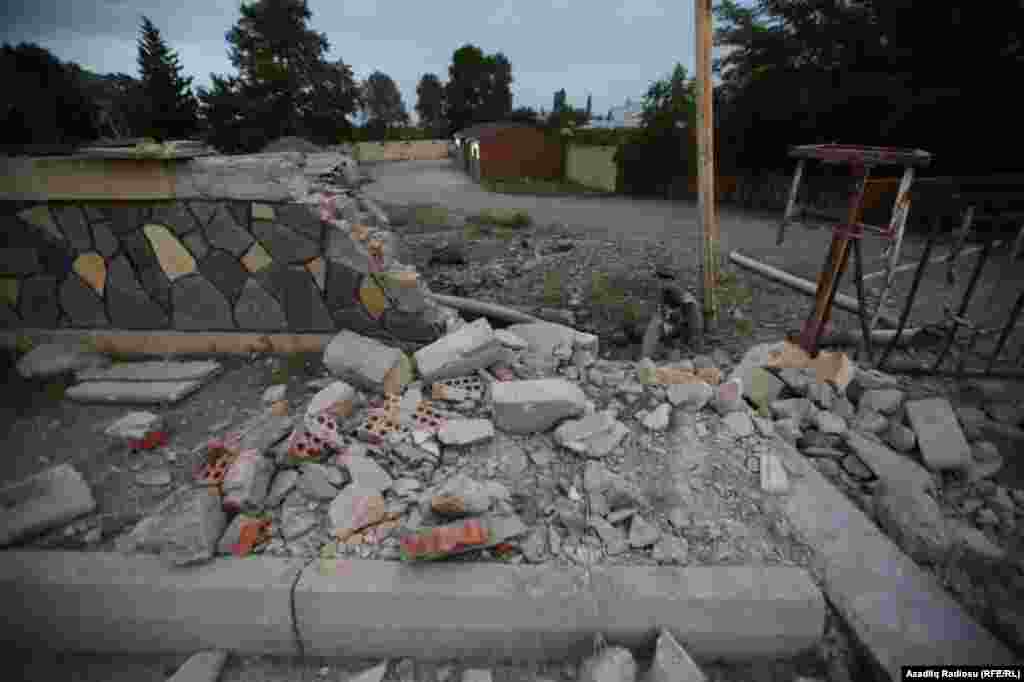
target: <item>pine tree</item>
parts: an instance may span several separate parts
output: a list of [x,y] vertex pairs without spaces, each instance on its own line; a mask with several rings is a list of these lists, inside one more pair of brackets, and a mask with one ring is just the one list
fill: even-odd
[[197,114],[197,102],[191,90],[192,77],[183,77],[177,53],[170,49],[155,26],[147,17],[143,17],[138,44],[138,63],[141,83],[139,87],[135,114],[137,119],[136,127],[145,135],[160,140],[186,137],[196,132],[198,127]]
[[591,119],[592,113],[592,95],[588,94],[586,106],[586,117],[588,121]]

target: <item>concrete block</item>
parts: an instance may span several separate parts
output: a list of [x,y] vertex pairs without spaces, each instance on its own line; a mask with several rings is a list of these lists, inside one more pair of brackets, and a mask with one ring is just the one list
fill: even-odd
[[65,393],[66,398],[75,402],[90,403],[110,403],[155,405],[166,404],[171,405],[177,403],[191,395],[203,386],[203,380],[190,380],[179,382],[160,382],[146,383],[135,381],[118,382],[98,381],[89,381],[69,388]]
[[495,433],[493,423],[487,419],[456,419],[446,421],[441,427],[438,433],[438,438],[443,445],[468,445],[493,438]]
[[492,385],[493,417],[497,428],[515,434],[524,434],[547,430],[563,419],[580,416],[584,413],[586,396],[578,386],[562,379],[541,379],[521,381],[497,382]]
[[44,471],[28,478],[0,489],[0,547],[9,545],[33,535],[65,524],[80,516],[90,513],[96,508],[96,502],[88,485],[79,472],[69,465],[64,464]]
[[402,352],[398,349],[387,346],[375,340],[344,330],[331,340],[324,352],[324,364],[332,374],[365,390],[376,392],[385,392],[385,383],[388,376],[401,362]]
[[109,358],[98,353],[90,352],[82,344],[68,343],[48,343],[37,346],[20,358],[16,367],[20,375],[25,378],[45,379],[93,367],[104,367],[110,364]]
[[[800,468],[802,475],[792,479],[791,493],[783,502],[783,510],[799,538],[813,549],[812,565],[816,566],[816,575],[827,595],[871,655],[893,679],[901,679],[901,665],[1008,665],[1015,660],[1012,653],[969,616],[944,589],[909,558],[859,509],[838,489],[831,484],[792,447],[779,442],[778,453],[788,467]],[[885,449],[887,457],[910,462],[906,458]]]
[[503,356],[504,349],[500,341],[496,338],[486,318],[480,318],[472,323],[464,325],[454,332],[419,350],[415,354],[417,368],[424,381],[431,382],[466,375],[494,364]]
[[175,567],[205,562],[215,555],[217,544],[227,525],[227,518],[222,508],[220,496],[213,489],[206,487],[196,488],[185,485],[181,487],[164,500],[153,514],[139,522],[130,534],[119,539],[118,548],[125,552],[143,552],[160,554],[165,561]]
[[907,417],[916,435],[922,457],[929,468],[933,470],[965,470],[970,462],[970,448],[957,420],[949,401],[943,398],[931,398],[923,400],[909,401],[906,405]]
[[895,487],[904,486],[927,491],[934,488],[934,481],[926,469],[914,461],[890,449],[878,441],[858,433],[850,431],[844,437],[846,442],[857,456],[886,484]]
[[[825,606],[822,596],[804,570],[785,567],[604,567],[592,571],[596,602],[586,592],[584,570],[451,562],[410,565],[402,562],[326,560],[302,573],[294,596],[297,625],[308,655],[362,658],[412,657],[423,660],[562,660],[581,657],[590,651],[597,631],[623,647],[651,647],[651,623],[658,623],[686,644],[695,660],[790,656],[815,645],[824,630]],[[150,556],[127,557],[104,553],[13,551],[0,553],[0,600],[32,606],[0,624],[0,637],[26,647],[42,641],[59,650],[110,653],[190,653],[205,649],[230,650],[240,655],[294,655],[295,647],[290,618],[289,588],[302,562],[276,558],[220,559],[184,570],[171,570]]]
[[206,379],[221,371],[221,364],[214,361],[177,362],[173,361],[142,361],[134,362],[116,363],[105,369],[84,369],[76,373],[77,381],[139,381],[143,382],[154,381],[185,381]]

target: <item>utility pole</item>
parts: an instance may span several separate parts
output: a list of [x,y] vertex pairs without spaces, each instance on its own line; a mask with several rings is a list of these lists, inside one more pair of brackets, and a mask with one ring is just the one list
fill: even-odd
[[698,200],[699,218],[703,235],[702,264],[702,301],[704,316],[704,332],[712,331],[717,327],[718,315],[717,289],[719,278],[719,229],[716,212],[714,186],[715,174],[714,155],[713,85],[711,75],[712,29],[712,0],[695,0],[695,23],[696,66],[698,82],[697,125],[698,161]]

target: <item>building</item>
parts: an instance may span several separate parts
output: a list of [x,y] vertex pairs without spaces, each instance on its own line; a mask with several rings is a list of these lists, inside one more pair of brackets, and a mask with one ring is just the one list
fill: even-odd
[[556,179],[562,175],[562,150],[560,140],[548,135],[541,128],[525,123],[511,122],[505,123],[498,122],[474,125],[455,134],[456,158],[458,165],[478,181],[482,179],[521,178]]

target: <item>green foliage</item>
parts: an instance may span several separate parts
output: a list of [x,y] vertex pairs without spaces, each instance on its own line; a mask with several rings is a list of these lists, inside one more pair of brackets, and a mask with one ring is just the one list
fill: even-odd
[[189,137],[198,130],[198,104],[191,90],[191,78],[183,76],[177,54],[169,48],[156,27],[147,17],[143,17],[138,44],[138,55],[137,60],[140,74],[135,113],[137,117],[136,130],[159,141]]
[[469,217],[468,222],[484,225],[496,225],[511,228],[518,228],[527,227],[532,224],[532,219],[527,211],[520,210],[498,209],[488,209]]
[[417,88],[417,102],[415,108],[420,120],[420,126],[438,137],[444,136],[445,123],[444,116],[444,87],[437,75],[432,73],[427,73],[422,76]]
[[551,270],[544,273],[542,299],[545,304],[551,306],[558,306],[562,304],[565,296],[563,287],[562,276],[559,271]]
[[512,67],[506,56],[500,52],[488,56],[479,48],[469,43],[454,51],[449,71],[449,79],[444,88],[444,116],[448,123],[448,132],[453,133],[475,123],[501,120],[512,111]]
[[4,84],[7,95],[0,109],[4,113],[0,130],[0,144],[13,145],[38,144],[74,144],[95,138],[98,133],[97,123],[100,115],[96,105],[87,95],[77,65],[63,63],[49,51],[35,44],[22,43],[15,47],[5,44],[0,52],[0,78]]
[[482,235],[481,227],[477,224],[469,222],[463,227],[463,237],[465,241],[469,242],[481,239]]
[[270,378],[271,384],[287,384],[290,380],[300,378],[305,375],[306,367],[306,358],[303,354],[297,353],[293,353],[276,358],[275,366],[271,373]]
[[571,144],[577,146],[612,146],[617,147],[638,140],[641,134],[640,130],[632,128],[607,129],[596,128],[594,129],[578,129],[574,131],[571,140]]
[[25,355],[35,348],[36,344],[28,337],[24,335],[18,335],[15,341],[15,350],[20,355]]
[[227,35],[231,63],[237,70],[237,76],[211,76],[212,88],[198,90],[209,142],[223,151],[258,151],[269,141],[287,136],[298,136],[323,144],[334,144],[359,103],[359,93],[350,67],[341,61],[329,62],[325,56],[329,48],[327,37],[308,28],[307,23],[311,17],[306,0],[258,0],[240,6],[241,17]]
[[450,219],[450,215],[447,209],[442,206],[421,206],[414,209],[412,219],[417,224],[427,227],[443,227],[449,224]]
[[366,127],[376,139],[382,139],[386,130],[394,126],[407,125],[409,121],[409,117],[398,87],[391,77],[379,71],[374,71],[363,84],[361,91],[363,108],[368,117]]

